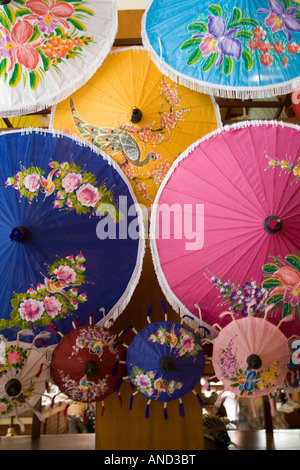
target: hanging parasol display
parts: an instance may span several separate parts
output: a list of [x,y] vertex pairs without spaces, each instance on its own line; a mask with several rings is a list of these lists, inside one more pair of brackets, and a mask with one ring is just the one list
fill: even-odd
[[[275,409],[271,394],[275,390],[283,387],[288,371],[288,364],[290,360],[290,350],[287,337],[279,330],[281,323],[276,326],[267,320],[268,308],[263,318],[252,316],[250,303],[247,317],[237,319],[229,312],[224,312],[223,315],[230,314],[233,319],[226,327],[222,328],[213,343],[213,349],[212,362],[216,376],[223,383],[224,391],[231,391],[238,398],[250,398],[254,417],[256,416],[253,399],[268,395],[272,414],[274,416]],[[222,396],[222,392],[218,399]]]
[[[272,262],[272,255],[284,262],[285,258],[292,260],[299,249],[300,210],[298,186],[295,179],[299,157],[299,126],[274,122],[251,121],[225,127],[212,133],[199,141],[180,156],[168,174],[158,193],[152,214],[150,235],[153,258],[159,282],[167,298],[175,310],[181,314],[199,316],[195,304],[199,305],[204,323],[211,325],[217,322],[225,306],[237,315],[247,315],[248,304],[254,299],[256,303],[253,309],[258,315],[265,310],[272,287],[284,285],[284,279],[267,280],[272,275],[270,269],[278,269]],[[300,323],[295,310],[284,306],[283,289],[274,304],[280,312],[276,321],[286,314],[295,321],[282,325],[283,331],[289,336],[299,331]],[[281,161],[281,171],[269,162]],[[288,160],[295,170],[285,172]],[[293,285],[296,300],[299,286]],[[276,308],[269,321],[276,317]],[[296,278],[300,273],[294,269]]]
[[132,394],[130,402],[130,409],[132,409],[133,398],[135,394],[140,393],[148,398],[144,417],[149,418],[149,409],[151,401],[159,401],[164,403],[164,416],[167,420],[167,403],[172,400],[179,400],[179,410],[180,416],[184,417],[184,406],[181,398],[191,391],[196,395],[201,406],[203,405],[201,397],[195,389],[201,378],[205,361],[199,331],[193,331],[182,324],[172,322],[167,320],[167,311],[162,303],[165,313],[165,320],[151,323],[150,316],[153,309],[149,309],[147,317],[149,324],[138,332],[133,328],[135,336],[127,349],[126,365],[128,376],[122,378],[118,387],[118,391],[123,380],[127,378],[137,391]]
[[160,184],[175,158],[188,146],[201,137],[217,128],[221,122],[218,107],[212,98],[176,84],[164,76],[152,62],[149,52],[141,48],[127,48],[112,51],[105,60],[102,66],[86,84],[53,109],[50,127],[76,134],[91,142],[112,157],[118,164],[131,183],[138,201],[146,206],[150,206],[153,201]]
[[[103,156],[97,148],[79,139],[49,131],[32,129],[24,132],[11,131],[0,135],[1,151],[0,192],[1,274],[2,289],[0,293],[1,311],[0,328],[8,339],[14,339],[18,329],[32,329],[35,333],[52,328],[65,334],[73,329],[72,323],[87,324],[91,313],[94,323],[115,318],[124,310],[139,280],[144,252],[143,226],[140,212],[130,186],[120,170],[108,156]],[[52,332],[47,344],[57,343],[59,337]]]
[[107,328],[90,324],[86,326],[77,327],[62,338],[53,351],[50,368],[50,373],[51,377],[62,393],[63,393],[76,402],[92,403],[101,401],[104,410],[104,405],[103,400],[116,391],[117,384],[124,374],[125,366],[119,365],[120,361],[125,361],[127,349],[118,341],[118,337]]
[[288,93],[299,87],[300,51],[300,33],[299,4],[291,0],[257,0],[249,2],[237,0],[229,2],[224,0],[215,2],[191,0],[179,3],[173,0],[152,0],[145,12],[142,23],[142,37],[145,48],[150,50],[154,61],[160,69],[172,79],[201,92],[232,98],[239,98],[243,99],[269,97]]
[[36,112],[53,105],[64,99],[81,86],[93,75],[100,66],[112,47],[117,31],[118,21],[116,0],[88,0],[84,1],[72,0],[61,1],[55,0],[1,0],[0,5],[0,113],[1,117],[15,116],[32,112]]
[[[41,421],[45,421],[40,412],[34,407],[38,401],[43,396],[50,378],[50,367],[49,360],[47,356],[47,349],[37,348],[35,343],[38,339],[38,336],[34,338],[31,344],[20,341],[20,337],[23,332],[19,332],[16,342],[7,342],[3,337],[2,340],[5,346],[5,364],[0,365],[0,417],[4,418],[11,416],[16,417],[22,433],[26,429],[20,417],[25,411],[32,411]],[[46,335],[42,332],[40,338]]]

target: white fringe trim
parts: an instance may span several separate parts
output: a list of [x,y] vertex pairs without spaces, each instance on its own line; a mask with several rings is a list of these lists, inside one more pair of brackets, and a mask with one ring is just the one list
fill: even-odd
[[5,134],[9,135],[17,133],[24,135],[35,133],[41,135],[51,135],[57,138],[68,138],[74,141],[80,146],[89,148],[96,154],[102,156],[107,163],[115,169],[126,185],[131,196],[136,209],[139,225],[139,237],[137,258],[136,265],[126,289],[118,301],[109,312],[106,313],[104,318],[96,324],[101,325],[110,320],[114,320],[121,314],[128,304],[140,279],[145,251],[145,229],[142,211],[131,186],[118,164],[108,155],[101,151],[93,144],[74,135],[67,134],[62,131],[38,128],[25,128],[20,130],[5,131],[0,133],[0,137]]
[[[159,284],[167,300],[175,311],[180,314],[180,316],[188,315],[194,318],[199,323],[199,318],[192,314],[173,292],[166,278],[161,265],[155,237],[157,209],[159,208],[159,201],[162,193],[169,180],[179,164],[186,158],[203,142],[215,137],[224,132],[227,132],[233,129],[262,126],[287,127],[300,131],[300,125],[272,120],[252,120],[250,121],[240,121],[231,125],[226,125],[211,132],[206,135],[191,145],[181,154],[176,159],[167,173],[158,190],[156,195],[151,213],[149,234],[150,242],[150,246],[152,257],[154,267]],[[213,325],[209,325],[203,322],[203,326],[211,329]]]
[[178,71],[165,62],[162,56],[162,51],[160,39],[160,46],[161,56],[159,56],[152,46],[147,36],[146,25],[147,15],[153,1],[150,1],[143,15],[141,25],[141,32],[142,42],[145,48],[150,51],[152,59],[155,64],[161,71],[174,81],[191,89],[206,94],[211,94],[218,97],[232,99],[253,99],[273,97],[279,95],[285,95],[300,88],[300,76],[294,78],[285,82],[280,83],[254,87],[241,87],[237,86],[233,87],[224,86],[195,79]]
[[99,50],[99,55],[95,57],[94,64],[89,64],[82,61],[83,69],[88,65],[88,71],[84,73],[83,77],[75,83],[74,77],[71,77],[70,82],[71,85],[65,92],[58,94],[51,98],[47,99],[41,103],[37,103],[24,107],[16,109],[14,108],[4,110],[0,108],[0,118],[20,116],[32,113],[36,113],[45,109],[49,108],[66,99],[73,93],[84,85],[94,74],[102,64],[109,53],[114,43],[118,30],[118,6],[116,0],[107,0],[112,3],[113,12],[113,16],[111,19],[111,30],[110,37],[106,41],[105,46]]

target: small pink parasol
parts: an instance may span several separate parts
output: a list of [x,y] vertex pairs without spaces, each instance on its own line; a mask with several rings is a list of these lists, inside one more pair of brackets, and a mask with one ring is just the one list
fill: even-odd
[[[288,365],[290,361],[290,349],[288,339],[279,329],[281,321],[277,326],[267,320],[268,308],[263,318],[252,316],[249,308],[247,317],[236,319],[230,312],[224,312],[222,315],[231,314],[233,319],[227,326],[223,328],[213,342],[213,349],[212,362],[216,376],[224,384],[224,390],[232,392],[238,398],[255,398],[268,395],[270,400],[271,414],[274,415],[275,408],[270,393],[283,386],[288,372]],[[252,408],[255,416],[254,406]]]

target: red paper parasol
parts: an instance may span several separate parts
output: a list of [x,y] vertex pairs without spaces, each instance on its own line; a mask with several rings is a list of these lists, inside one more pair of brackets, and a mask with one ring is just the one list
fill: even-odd
[[73,400],[88,403],[102,401],[109,395],[116,391],[116,385],[124,373],[122,365],[117,368],[120,360],[125,360],[126,354],[126,348],[118,341],[116,336],[106,328],[90,324],[90,325],[77,327],[62,338],[56,347],[53,352],[50,368],[50,373],[53,380],[59,388],[61,392],[65,394]]

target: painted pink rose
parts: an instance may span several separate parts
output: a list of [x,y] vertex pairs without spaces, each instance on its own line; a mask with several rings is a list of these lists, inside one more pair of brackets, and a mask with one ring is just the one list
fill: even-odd
[[186,334],[188,335],[184,335],[181,342],[181,349],[179,353],[179,355],[183,355],[188,352],[193,351],[195,346],[193,338],[190,335]]
[[59,267],[54,271],[54,272],[58,278],[70,284],[74,282],[76,278],[76,274],[74,270],[71,267],[63,265]]
[[97,188],[89,183],[87,183],[83,185],[76,191],[76,195],[79,202],[84,206],[88,206],[94,207],[100,199],[100,196]]
[[0,414],[5,414],[7,410],[9,405],[4,403],[0,403]]
[[22,319],[27,321],[31,321],[33,322],[41,318],[44,312],[44,306],[43,302],[35,300],[36,299],[25,299],[23,302],[22,301],[18,310]]
[[151,387],[151,379],[145,374],[139,374],[135,377],[135,381],[136,385],[142,389],[146,389]]
[[34,192],[38,190],[40,186],[41,182],[40,177],[38,174],[34,173],[32,174],[30,174],[25,177],[23,182],[26,189],[31,192]]
[[23,359],[21,354],[20,353],[20,352],[13,350],[14,351],[10,351],[7,355],[7,361],[11,364],[16,364],[22,362]]
[[62,183],[62,185],[66,192],[70,192],[75,190],[76,189],[81,185],[82,181],[82,175],[78,173],[69,173],[63,178]]
[[53,296],[49,297],[45,297],[44,301],[45,309],[50,317],[52,318],[56,317],[61,310],[62,309],[62,305],[61,304],[57,298]]

